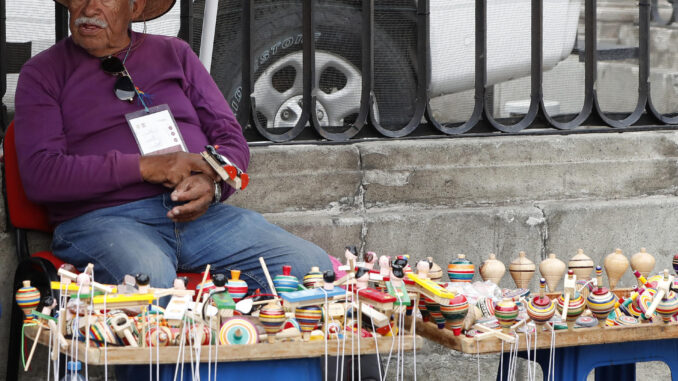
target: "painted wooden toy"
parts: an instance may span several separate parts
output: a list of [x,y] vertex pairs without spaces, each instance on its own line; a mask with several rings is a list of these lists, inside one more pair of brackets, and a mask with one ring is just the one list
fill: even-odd
[[263,307],[260,311],[259,318],[267,334],[268,340],[270,343],[274,343],[275,334],[281,331],[282,326],[286,319],[284,310],[277,302],[271,302]]
[[425,300],[426,308],[431,320],[437,325],[439,329],[444,329],[446,320],[441,311],[441,305],[433,300],[424,296],[421,297]]
[[471,282],[475,271],[475,267],[472,262],[466,259],[465,254],[458,254],[456,259],[449,264],[447,270],[449,278],[451,282]]
[[518,288],[528,288],[530,280],[535,272],[536,266],[530,259],[526,257],[526,253],[523,251],[519,252],[519,256],[512,261],[509,266],[509,271],[514,281]]
[[427,259],[431,264],[428,274],[429,279],[433,280],[434,281],[439,281],[443,278],[443,273],[442,269],[439,265],[434,262],[432,257],[427,257]]
[[657,294],[653,298],[652,303],[645,314],[647,316],[651,316],[655,311],[655,310],[664,297],[664,296],[669,294],[671,285],[673,284],[673,276],[669,275],[668,269],[665,269],[663,279],[658,281],[657,288]]
[[583,249],[578,249],[577,254],[572,257],[568,263],[568,268],[574,271],[574,275],[581,280],[589,280],[594,266],[594,262],[584,253]]
[[611,289],[615,289],[618,282],[621,278],[629,266],[629,261],[623,254],[621,249],[617,248],[614,252],[606,256],[604,263],[605,270],[608,277],[608,281]]
[[367,251],[364,255],[364,264],[363,264],[367,269],[371,270],[373,269],[378,257],[376,253],[371,251]]
[[549,321],[555,313],[556,309],[554,301],[549,298],[545,293],[546,283],[546,279],[542,278],[540,280],[540,294],[530,299],[526,305],[526,311],[531,320],[540,326]]
[[33,320],[35,316],[32,312],[38,305],[40,301],[40,293],[36,287],[32,286],[30,280],[25,280],[22,282],[23,286],[18,289],[15,295],[15,299],[18,306],[22,309],[25,318],[24,322],[28,322]]
[[596,267],[597,286],[588,296],[586,304],[598,321],[601,327],[605,325],[605,322],[610,312],[614,310],[615,306],[615,296],[606,288],[602,286],[602,269],[600,265]]
[[358,268],[355,275],[356,279],[356,286],[358,290],[366,289],[368,287],[369,277],[369,271],[367,268],[363,267],[358,267]]
[[126,344],[135,347],[139,346],[138,340],[136,336],[138,336],[138,332],[135,326],[132,321],[125,313],[121,312],[117,312],[112,314],[107,320],[108,324],[118,336],[121,340],[126,341]]
[[379,259],[379,274],[381,275],[382,279],[387,279],[390,275],[391,270],[390,263],[390,257],[382,255]]
[[305,275],[303,279],[303,283],[304,287],[309,288],[315,288],[322,287],[323,283],[323,275],[320,271],[318,266],[312,266],[309,272]]
[[506,270],[505,265],[500,261],[496,259],[496,255],[493,253],[489,253],[489,258],[482,262],[479,268],[479,272],[484,282],[485,281],[490,281],[498,285],[500,281],[504,275]]
[[256,344],[258,341],[258,333],[255,326],[249,320],[238,317],[233,317],[225,322],[222,326],[219,332],[219,342],[223,345],[233,345]]
[[551,292],[555,292],[566,270],[566,264],[562,260],[558,259],[554,253],[550,253],[548,258],[542,261],[539,266],[539,270],[541,275],[546,281],[547,286]]
[[450,330],[452,330],[455,336],[459,336],[461,333],[461,328],[469,309],[469,305],[465,295],[459,294],[451,300],[449,304],[444,305],[440,305],[440,311],[445,320],[445,327]]
[[509,333],[511,328],[516,322],[519,310],[517,304],[513,301],[509,299],[505,298],[495,306],[495,315],[504,333]]
[[297,291],[299,283],[297,278],[291,274],[291,266],[287,265],[283,265],[283,273],[275,276],[273,280],[273,283],[277,293]]
[[573,270],[569,269],[564,282],[564,292],[556,299],[556,307],[559,314],[561,314],[561,319],[567,322],[568,329],[572,329],[574,323],[579,316],[583,313],[586,306],[586,301],[579,292],[575,291],[576,277]]
[[428,275],[431,267],[432,263],[427,260],[422,260],[418,262],[417,263],[416,267],[417,271],[418,272],[416,272],[418,276],[424,279],[430,279]]
[[322,311],[320,307],[316,305],[311,306],[299,307],[295,308],[295,317],[299,324],[304,340],[308,340],[310,337],[310,333],[313,331],[320,321],[322,316]]
[[641,248],[639,252],[634,254],[631,258],[630,263],[633,271],[639,271],[644,277],[648,277],[654,268],[656,261],[653,255],[649,253],[647,253],[646,248]]
[[638,318],[643,321],[652,320],[655,316],[655,311],[650,312],[650,307],[658,291],[654,289],[647,289],[636,299],[636,308],[641,312],[638,314]]
[[672,265],[675,272],[678,273],[678,254],[675,254],[672,261]]
[[173,335],[169,327],[163,326],[159,326],[151,325],[149,329],[146,331],[145,340],[145,345],[153,347],[157,345],[158,346],[166,346],[171,345]]
[[144,273],[137,273],[135,276],[136,287],[137,287],[139,293],[148,293],[150,288],[150,277],[148,274]]
[[670,290],[662,299],[659,303],[656,308],[656,313],[660,315],[663,321],[668,324],[672,322],[672,318],[678,311],[678,293]]
[[245,280],[240,279],[241,271],[239,270],[231,270],[231,277],[228,281],[227,285],[228,291],[235,302],[239,301],[245,297],[248,291],[248,285]]

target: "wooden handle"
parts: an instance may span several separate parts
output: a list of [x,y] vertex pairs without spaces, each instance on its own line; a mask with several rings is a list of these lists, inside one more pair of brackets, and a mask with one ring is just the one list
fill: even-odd
[[271,293],[277,297],[278,297],[278,295],[276,291],[265,262],[263,258],[264,257],[259,257],[259,260],[270,288],[271,289]]
[[564,322],[566,319],[569,306],[570,295],[567,291],[566,293],[563,306],[563,310],[561,316],[561,318]]
[[34,340],[29,356],[26,362],[24,367],[24,371],[27,371],[30,366],[38,341],[42,331],[43,325],[39,323],[39,327],[35,337]]

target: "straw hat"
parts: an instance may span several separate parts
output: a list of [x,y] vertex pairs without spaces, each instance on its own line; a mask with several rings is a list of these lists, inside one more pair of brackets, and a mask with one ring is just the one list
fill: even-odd
[[[140,17],[131,21],[136,22],[147,21],[152,20],[161,16],[170,10],[174,4],[176,0],[146,0],[146,4],[144,9]],[[71,0],[54,0],[67,7]]]

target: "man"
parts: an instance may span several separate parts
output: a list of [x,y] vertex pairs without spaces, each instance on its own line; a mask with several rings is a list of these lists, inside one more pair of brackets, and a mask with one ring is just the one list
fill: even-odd
[[263,256],[272,272],[277,274],[285,263],[291,265],[295,276],[300,277],[314,265],[330,270],[331,262],[323,250],[267,222],[257,213],[220,203],[235,191],[220,181],[198,153],[208,144],[217,146],[220,153],[245,170],[249,161],[249,151],[240,127],[215,83],[186,43],[176,38],[135,33],[130,30],[131,22],[150,20],[164,14],[175,0],[57,0],[69,9],[71,36],[31,59],[22,69],[16,93],[16,144],[22,181],[30,199],[45,206],[54,225],[53,251],[61,259],[81,269],[90,262],[95,263],[95,281],[118,284],[126,274],[149,273],[153,287],[171,287],[177,271],[202,271],[207,264],[218,270],[239,269],[251,289],[269,289],[257,258]]

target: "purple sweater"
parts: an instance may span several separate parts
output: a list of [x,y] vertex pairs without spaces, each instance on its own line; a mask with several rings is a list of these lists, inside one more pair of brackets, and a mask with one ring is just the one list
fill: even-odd
[[[16,91],[16,144],[21,178],[28,197],[35,202],[46,206],[51,221],[56,224],[94,210],[154,196],[167,191],[163,186],[147,183],[142,180],[139,167],[139,150],[124,115],[142,109],[138,101],[131,103],[116,99],[113,90],[116,77],[103,72],[100,59],[90,55],[68,38],[34,57],[23,66]],[[190,152],[202,152],[206,144],[220,145],[219,151],[245,171],[249,162],[249,150],[241,129],[219,89],[194,53],[184,41],[171,37],[147,35],[132,32],[133,45],[125,64],[137,87],[150,96],[153,105],[168,104]],[[233,189],[225,185],[223,199],[233,193]]]

